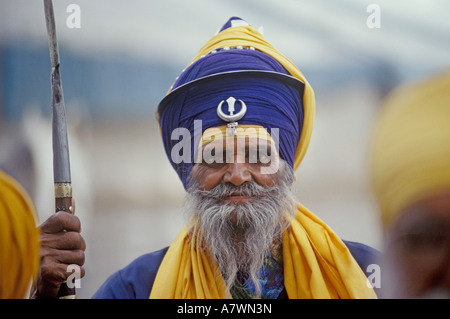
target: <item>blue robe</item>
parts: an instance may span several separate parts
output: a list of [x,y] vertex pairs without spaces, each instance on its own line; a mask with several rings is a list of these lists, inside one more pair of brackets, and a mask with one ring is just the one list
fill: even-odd
[[[93,296],[94,299],[148,299],[159,267],[169,247],[164,248],[164,249],[143,255],[134,260],[127,266],[111,275],[103,284]],[[371,275],[366,272],[368,265],[373,264],[379,264],[379,252],[376,250],[364,244],[348,241],[344,241],[350,252],[366,275]],[[280,294],[279,298],[288,298],[285,290]],[[378,294],[377,289],[374,290]]]

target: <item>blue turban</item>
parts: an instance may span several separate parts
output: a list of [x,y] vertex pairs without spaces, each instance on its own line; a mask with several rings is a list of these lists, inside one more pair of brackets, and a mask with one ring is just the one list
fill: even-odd
[[[239,124],[249,124],[262,126],[271,134],[273,128],[279,129],[279,151],[281,157],[294,169],[296,152],[300,138],[304,119],[303,104],[304,83],[291,75],[281,63],[269,55],[252,47],[237,46],[232,48],[226,47],[216,49],[196,60],[186,68],[173,85],[170,92],[161,102],[158,107],[157,115],[160,125],[161,133],[166,153],[186,189],[191,169],[194,162],[194,156],[200,137],[195,129],[195,121],[201,121],[201,133],[209,128],[222,126],[228,124],[217,115],[217,108],[220,102],[232,97],[244,101],[247,107],[247,113],[239,120]],[[178,128],[188,129],[190,139],[188,143],[190,147],[190,160],[177,161],[172,158],[172,151],[175,145],[180,142],[181,137],[171,135]],[[241,25],[246,22],[237,18],[231,18],[224,26],[221,31],[237,21]]]

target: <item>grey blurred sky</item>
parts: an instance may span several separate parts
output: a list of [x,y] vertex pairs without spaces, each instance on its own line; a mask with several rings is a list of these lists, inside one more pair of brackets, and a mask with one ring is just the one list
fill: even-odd
[[[238,16],[245,19],[256,28],[262,27],[267,40],[298,66],[318,93],[352,82],[367,81],[379,89],[382,95],[403,81],[417,79],[450,67],[450,18],[450,2],[443,0],[428,1],[422,0],[381,1],[355,0],[220,0],[146,0],[123,1],[115,0],[56,0],[54,4],[58,38],[61,53],[62,75],[67,104],[75,103],[85,105],[95,114],[123,113],[123,105],[128,104],[128,110],[147,110],[152,112],[171,84],[204,43],[232,16]],[[15,0],[2,0],[0,4],[0,49],[2,53],[2,78],[3,88],[0,92],[1,105],[7,118],[19,115],[21,108],[31,104],[45,105],[47,111],[49,102],[49,59],[43,5],[43,1]],[[66,21],[72,13],[66,10],[70,4],[77,4],[80,9],[80,28],[68,28]],[[366,10],[375,3],[380,9],[380,28],[368,28],[367,19],[373,13]]]
[[[358,0],[317,0],[313,1],[287,0],[278,1],[270,0],[185,0],[136,0],[132,1],[102,0],[91,1],[83,0],[59,0],[54,2],[59,40],[62,46],[80,54],[94,54],[101,59],[103,54],[119,54],[146,60],[156,60],[182,67],[230,16],[240,16],[256,27],[263,26],[265,35],[282,53],[302,66],[309,68],[379,61],[395,65],[401,74],[415,74],[432,71],[450,65],[449,51],[450,47],[450,2],[443,0],[362,1]],[[47,44],[42,1],[16,0],[5,0],[0,3],[0,38],[3,45],[25,42],[29,45],[43,46]],[[81,7],[81,29],[70,29],[66,26],[67,6],[73,2]],[[369,29],[366,24],[368,4],[378,4],[381,10],[381,29]]]
[[[183,1],[179,0],[136,0],[132,1],[104,0],[89,1],[85,0],[59,0],[54,2],[58,33],[61,42],[80,52],[93,53],[114,51],[146,58],[157,58],[170,62],[186,60],[189,55],[193,55],[198,49],[230,16],[237,15],[247,20],[256,27],[263,25],[266,36],[289,57],[293,57],[307,63],[315,64],[353,56],[357,52],[371,57],[384,58],[403,63],[418,63],[427,57],[433,57],[429,64],[449,63],[448,55],[450,28],[450,2],[443,0],[364,1],[358,0],[320,0],[310,1],[288,0],[228,0],[224,1],[196,0]],[[5,0],[0,3],[0,28],[2,41],[15,41],[19,38],[38,44],[45,44],[46,36],[42,1],[16,0]],[[81,29],[66,28],[67,6],[72,3],[81,6]],[[368,4],[378,4],[381,10],[381,29],[369,29],[366,25],[366,19],[371,14],[366,11]]]

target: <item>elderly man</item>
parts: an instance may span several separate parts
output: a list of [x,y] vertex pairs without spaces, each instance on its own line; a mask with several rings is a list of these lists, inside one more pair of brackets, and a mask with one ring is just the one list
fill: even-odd
[[129,265],[111,276],[95,294],[93,298],[375,298],[376,294],[370,286],[363,271],[374,259],[375,251],[365,245],[343,241],[324,223],[294,199],[290,189],[294,179],[294,171],[299,165],[308,147],[314,116],[314,92],[300,71],[265,40],[263,36],[240,18],[231,18],[218,33],[201,48],[198,54],[178,78],[167,95],[158,106],[157,116],[166,153],[188,193],[184,209],[188,220],[170,247],[139,257]]
[[448,72],[422,82],[408,85],[394,91],[385,102],[375,126],[371,154],[371,163],[374,189],[379,205],[385,233],[384,275],[382,276],[383,294],[384,298],[450,298],[450,74]]

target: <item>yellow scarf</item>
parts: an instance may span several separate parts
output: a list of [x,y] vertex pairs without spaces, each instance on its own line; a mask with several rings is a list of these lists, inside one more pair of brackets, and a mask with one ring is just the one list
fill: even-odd
[[[296,216],[288,230],[282,234],[284,273],[284,282],[289,299],[367,298],[376,298],[376,294],[367,284],[367,278],[343,242],[326,224],[301,204],[297,204],[297,211]],[[232,297],[226,291],[224,281],[218,270],[218,265],[201,250],[196,250],[190,240],[185,226],[179,233],[167,252],[159,268],[150,296],[155,299],[223,299]]]

